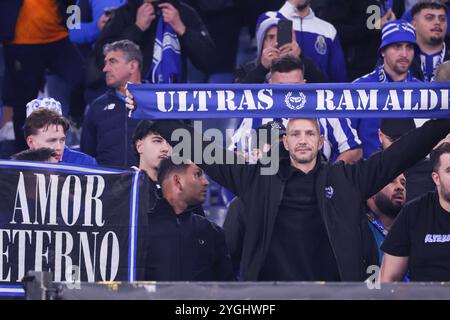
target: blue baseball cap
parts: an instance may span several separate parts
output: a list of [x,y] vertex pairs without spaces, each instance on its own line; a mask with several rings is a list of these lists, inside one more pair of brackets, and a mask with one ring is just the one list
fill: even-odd
[[382,30],[382,41],[378,51],[380,53],[383,48],[390,45],[394,43],[402,42],[406,42],[411,43],[417,46],[416,39],[416,34],[415,29],[412,24],[411,24],[405,20],[394,20],[385,24]]

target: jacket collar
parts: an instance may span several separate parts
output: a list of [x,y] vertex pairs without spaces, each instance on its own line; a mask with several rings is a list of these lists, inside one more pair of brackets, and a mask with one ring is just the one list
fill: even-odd
[[188,208],[183,212],[180,214],[176,214],[173,208],[170,204],[165,198],[159,197],[159,194],[158,193],[157,200],[155,207],[151,210],[151,214],[157,214],[169,216],[179,218],[186,218],[192,214],[192,209]]
[[[286,1],[279,11],[282,15],[288,19],[298,19],[300,18],[297,14],[296,12],[297,10],[295,6],[290,3],[291,2]],[[309,7],[309,12],[307,16],[302,19],[311,19],[315,18],[315,15],[312,9],[310,8]]]
[[[284,157],[280,159],[280,166],[278,172],[278,176],[282,179],[280,180],[286,181],[290,178],[292,174],[298,170],[290,164],[290,157]],[[323,162],[319,156],[317,160],[316,164],[312,171],[308,174],[317,172],[319,169],[325,165],[325,164],[324,160]]]

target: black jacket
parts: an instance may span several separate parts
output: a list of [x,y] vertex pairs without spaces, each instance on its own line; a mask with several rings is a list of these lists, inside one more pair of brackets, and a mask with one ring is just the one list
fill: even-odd
[[[143,70],[142,77],[144,78],[150,68],[153,55],[153,51],[157,22],[156,18],[147,30],[143,32],[135,23],[137,11],[142,1],[136,0],[129,0],[128,2],[114,11],[113,18],[106,24],[94,46],[94,51],[88,62],[87,83],[87,87],[96,87],[104,83],[104,76],[102,71],[104,63],[103,46],[109,43],[120,40],[127,39],[139,45],[143,56]],[[180,1],[178,9],[181,19],[186,27],[186,32],[179,38],[183,60],[183,75],[186,75],[186,58],[189,58],[196,67],[202,71],[206,71],[215,64],[215,45],[201,19],[195,10]]]
[[187,211],[177,215],[166,199],[159,199],[155,206],[149,214],[149,232],[147,252],[146,275],[146,280],[159,281],[229,281],[234,280],[231,261],[226,245],[224,233],[222,229],[204,217],[192,213],[192,211]]
[[[379,56],[377,52],[381,41],[381,31],[376,29],[369,29],[367,24],[374,20],[369,18],[372,15],[366,12],[370,6],[380,6],[380,0],[333,0],[328,2],[320,11],[319,17],[331,23],[337,30],[346,59],[349,79],[353,80],[366,74],[372,72]],[[393,4],[393,10],[399,20],[404,10],[404,1],[400,0],[395,0]]]
[[229,204],[225,220],[224,221],[223,228],[225,233],[226,241],[230,255],[232,260],[234,272],[238,279],[240,279],[240,265],[242,253],[243,243],[245,232],[245,209],[243,204],[241,200],[235,196]]
[[[364,210],[366,199],[375,194],[402,172],[424,157],[440,139],[444,138],[450,130],[450,120],[437,120],[428,122],[421,127],[412,131],[400,139],[385,151],[375,154],[367,160],[361,160],[353,164],[345,164],[341,161],[334,163],[322,163],[317,177],[316,192],[319,206],[337,263],[341,281],[361,281],[369,277],[366,273],[367,266],[377,261],[376,250],[367,250],[370,246],[369,242],[373,243],[373,239],[370,235]],[[276,175],[260,175],[261,165],[215,164],[210,165],[199,164],[210,177],[240,197],[246,208],[247,219],[242,260],[243,279],[247,281],[256,281],[269,248],[278,209],[282,198],[287,177],[282,165],[289,165],[289,162],[280,161],[280,169]],[[174,145],[177,144],[170,140],[173,130],[184,127],[192,132],[192,128],[188,128],[178,121],[160,121],[155,129],[168,141]],[[198,133],[191,135],[193,139],[201,139]]]
[[[271,71],[265,68],[262,64],[256,61],[252,61],[239,67],[235,72],[235,77],[234,82],[239,83],[264,83],[266,80],[266,75]],[[301,54],[300,57],[304,65],[304,76],[305,80],[309,83],[323,83],[328,82],[327,76],[320,71],[311,59]]]

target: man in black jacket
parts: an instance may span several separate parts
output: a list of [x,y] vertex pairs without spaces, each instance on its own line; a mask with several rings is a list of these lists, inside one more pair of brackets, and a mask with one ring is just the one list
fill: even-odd
[[[292,119],[289,123],[284,143],[290,154],[289,158],[280,158],[280,168],[276,175],[261,175],[261,165],[217,164],[199,164],[209,176],[239,196],[246,206],[247,222],[242,259],[242,271],[243,279],[248,281],[261,280],[325,280],[360,281],[366,279],[366,266],[377,263],[376,250],[369,249],[374,244],[368,229],[364,208],[365,201],[372,195],[376,193],[397,176],[425,156],[437,142],[450,131],[450,120],[432,120],[401,138],[386,150],[354,164],[346,164],[342,162],[324,164],[318,160],[317,154],[323,143],[323,138],[319,134],[317,121],[313,119]],[[170,140],[172,132],[180,127],[190,131],[192,139],[202,139],[192,129],[177,121],[162,121],[156,125],[156,130],[173,145],[177,143]]]
[[186,58],[190,59],[197,68],[203,71],[214,65],[215,46],[205,26],[195,10],[183,2],[173,1],[164,1],[156,7],[151,0],[129,0],[126,4],[114,11],[114,15],[103,29],[94,47],[94,54],[88,67],[87,84],[91,89],[103,85],[103,76],[101,72],[103,65],[103,58],[102,49],[105,44],[124,39],[128,39],[139,45],[143,55],[143,79],[149,71],[154,53],[153,52],[157,27],[158,16],[162,17],[173,29],[180,44],[182,59],[182,79],[173,82],[185,82],[186,70]]
[[188,208],[201,204],[205,200],[208,182],[200,168],[191,162],[177,165],[169,158],[162,161],[158,173],[158,181],[160,185],[163,198],[159,199],[155,207],[149,215],[149,243],[147,255],[147,262],[146,279],[157,281],[228,281],[234,279],[232,269],[231,259],[226,246],[224,233],[222,229],[204,217],[195,214]]

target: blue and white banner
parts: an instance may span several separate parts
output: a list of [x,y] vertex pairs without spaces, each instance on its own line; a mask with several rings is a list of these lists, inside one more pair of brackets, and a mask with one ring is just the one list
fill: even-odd
[[79,281],[97,282],[102,281],[130,281],[143,280],[145,264],[145,242],[147,226],[145,214],[148,208],[148,195],[144,192],[141,197],[139,190],[149,190],[148,179],[137,172],[112,170],[98,167],[92,168],[59,164],[18,161],[0,161],[0,293],[12,295],[18,291],[16,287],[29,270],[53,272],[55,282],[75,283]]
[[332,84],[204,84],[166,84],[162,85],[148,84],[129,84],[128,88],[135,98],[137,108],[132,114],[132,118],[151,119],[200,119],[223,118],[296,118],[300,117],[319,118],[401,118],[405,117],[422,118],[450,118],[449,101],[449,83],[334,83]]

